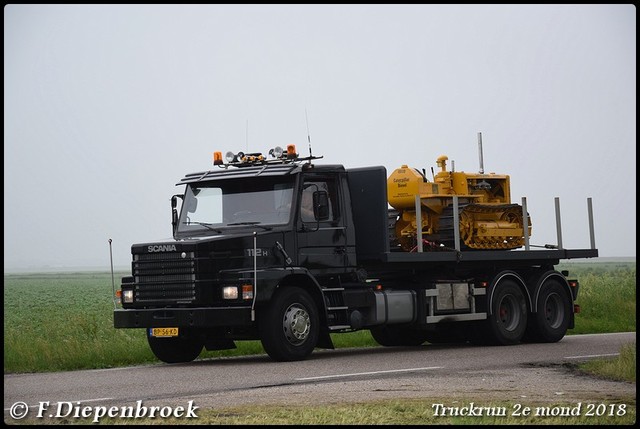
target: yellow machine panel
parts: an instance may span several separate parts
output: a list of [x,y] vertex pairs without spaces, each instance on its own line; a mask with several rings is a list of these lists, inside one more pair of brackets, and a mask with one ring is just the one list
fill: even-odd
[[[510,177],[506,175],[447,171],[447,156],[440,156],[437,160],[437,165],[440,169],[431,183],[419,170],[404,165],[392,172],[387,181],[388,203],[399,212],[395,224],[395,235],[397,243],[404,251],[413,251],[417,245],[418,229],[416,219],[416,196],[419,196],[421,216],[420,229],[423,241],[430,248],[436,249],[441,246],[453,247],[453,196],[458,196],[459,212],[459,228],[461,245],[471,249],[514,249],[524,245],[524,226],[522,206],[511,203],[510,188]],[[531,220],[529,219],[527,234],[531,235]]]

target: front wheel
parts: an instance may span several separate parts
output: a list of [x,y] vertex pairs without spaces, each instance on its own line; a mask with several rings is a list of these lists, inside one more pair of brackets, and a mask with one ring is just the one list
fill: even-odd
[[303,360],[311,354],[317,345],[319,334],[319,317],[315,303],[309,294],[301,288],[291,287],[278,291],[269,306],[263,308],[259,315],[259,326],[261,342],[268,355],[276,361],[290,361]]
[[180,337],[154,337],[150,335],[150,329],[147,329],[147,337],[150,348],[156,357],[160,360],[166,363],[179,363],[190,362],[197,358],[202,350],[203,346],[203,341],[192,333],[188,332],[181,333]]

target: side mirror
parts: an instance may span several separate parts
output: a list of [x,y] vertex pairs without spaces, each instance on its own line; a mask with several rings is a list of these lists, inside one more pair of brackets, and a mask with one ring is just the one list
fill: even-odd
[[171,201],[172,223],[172,228],[174,236],[177,229],[178,223],[177,201],[178,197],[179,198],[183,199],[185,197],[183,195],[179,194],[171,196]]
[[315,191],[313,194],[313,202],[314,214],[317,220],[327,220],[330,216],[328,192],[324,191]]

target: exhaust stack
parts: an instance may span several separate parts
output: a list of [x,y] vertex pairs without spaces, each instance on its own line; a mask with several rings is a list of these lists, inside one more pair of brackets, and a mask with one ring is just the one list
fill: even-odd
[[478,132],[478,136],[479,154],[479,158],[480,168],[479,172],[480,174],[484,174],[483,158],[482,143],[482,137],[481,132]]

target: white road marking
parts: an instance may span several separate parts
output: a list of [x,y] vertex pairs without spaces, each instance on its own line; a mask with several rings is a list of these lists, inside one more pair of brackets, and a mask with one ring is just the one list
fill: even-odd
[[577,359],[588,358],[605,357],[618,356],[621,354],[619,353],[613,353],[609,354],[604,354],[592,355],[572,356],[565,357],[565,359]]
[[298,378],[294,381],[301,381],[316,380],[336,378],[342,378],[356,376],[368,375],[383,374],[403,372],[419,371],[439,369],[444,367],[425,367],[423,368],[413,368],[393,370],[377,371],[357,373],[345,374],[341,374],[322,376],[312,377]]

